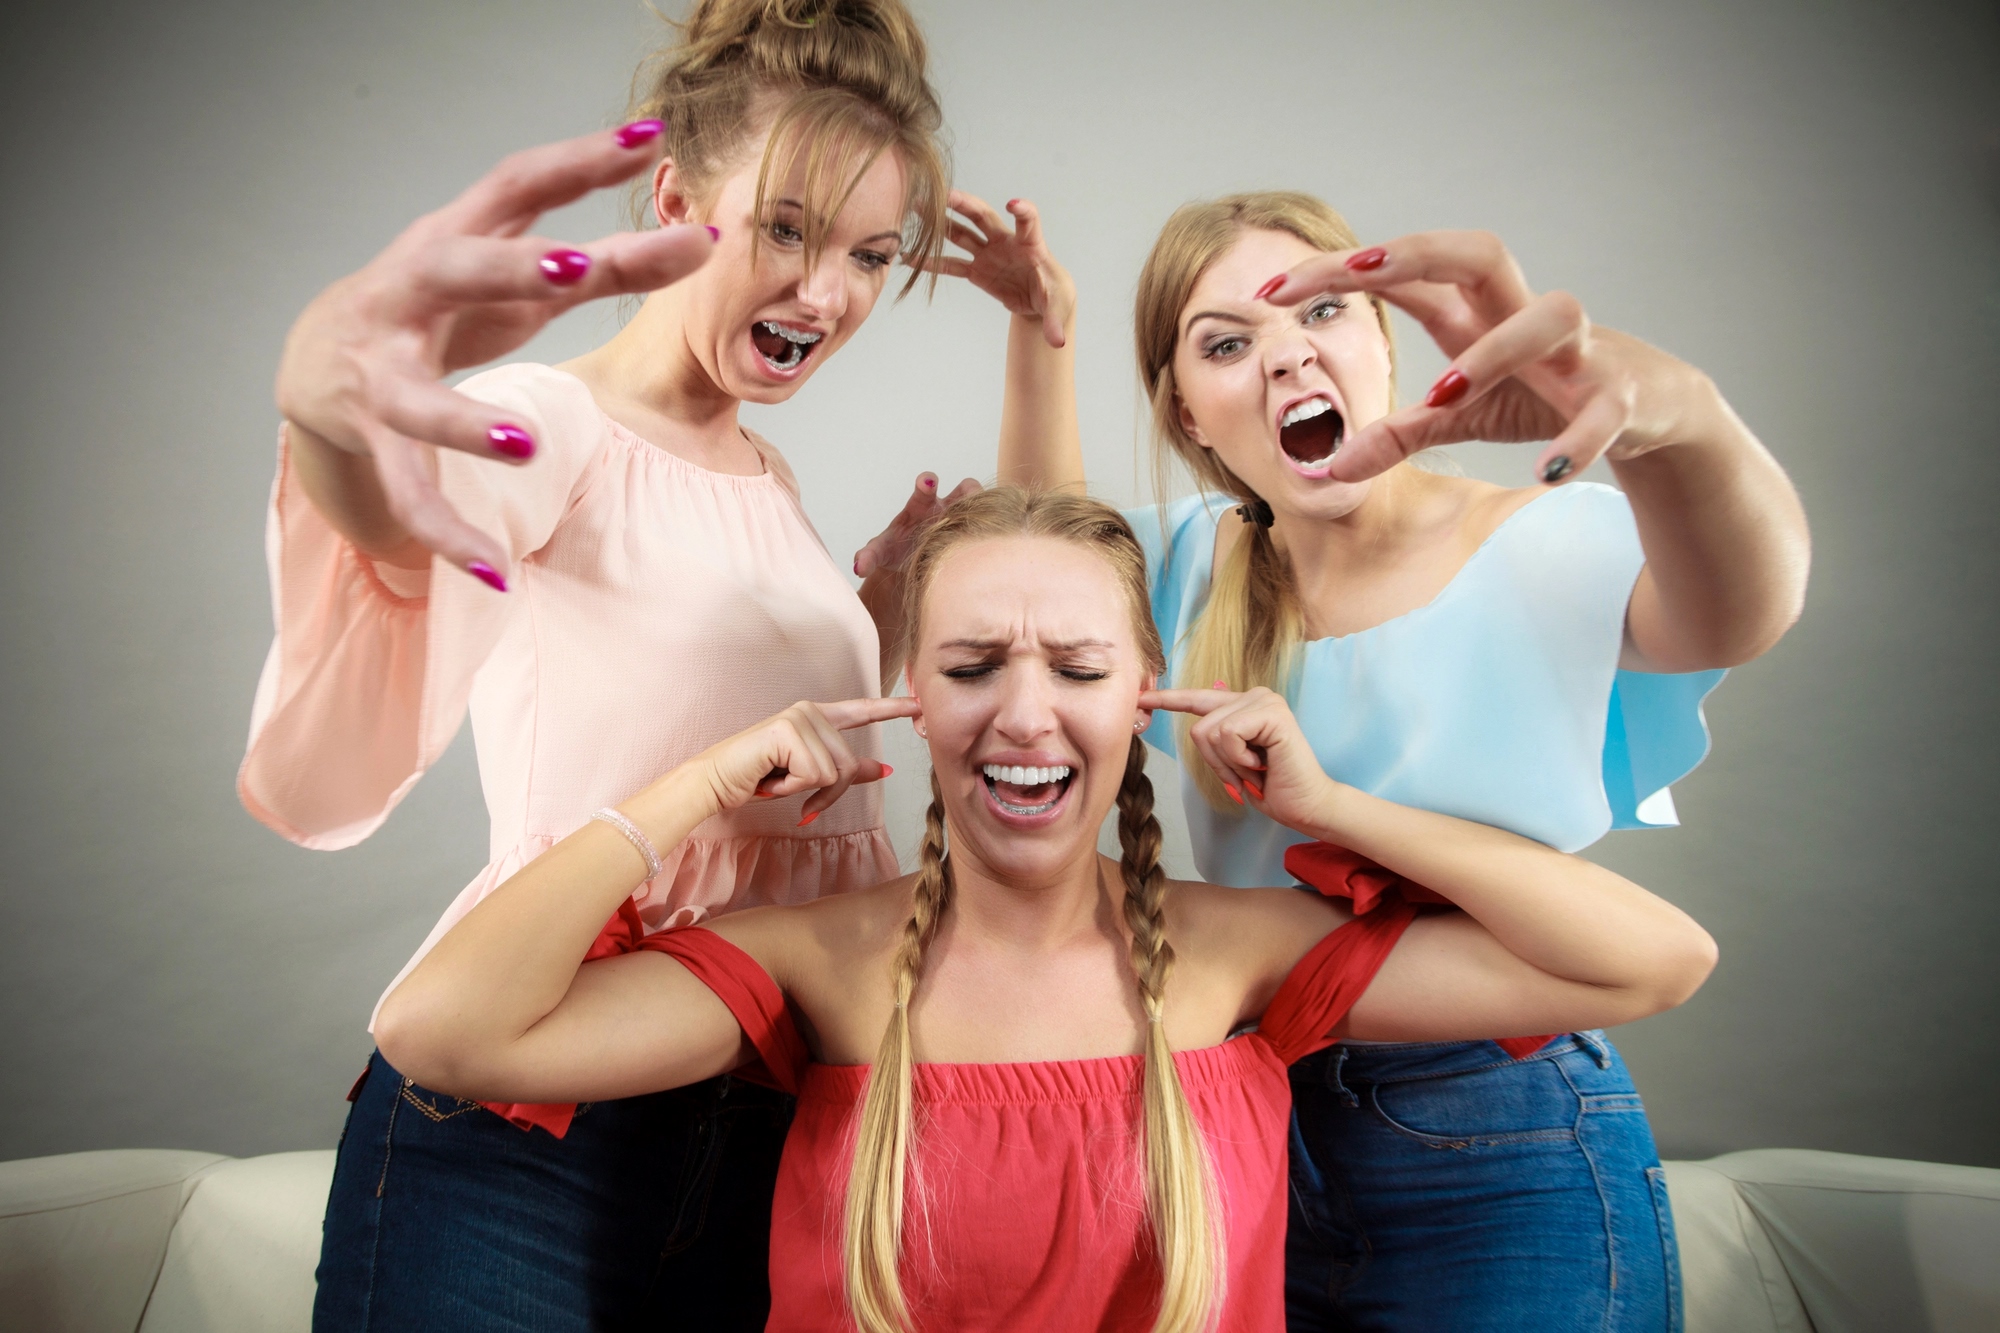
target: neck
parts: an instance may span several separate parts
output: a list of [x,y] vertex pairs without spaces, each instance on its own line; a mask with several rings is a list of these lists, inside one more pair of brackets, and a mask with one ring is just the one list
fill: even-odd
[[947,915],[953,933],[967,939],[1027,952],[1047,952],[1069,945],[1080,937],[1117,931],[1117,905],[1123,890],[1116,866],[1108,866],[1092,844],[1088,846],[1050,872],[1026,877],[993,872],[969,849],[952,853],[953,895]]
[[1364,485],[1359,501],[1346,511],[1330,517],[1278,511],[1271,532],[1273,542],[1286,557],[1301,593],[1311,602],[1311,590],[1358,567],[1392,555],[1407,532],[1424,488],[1422,477],[1406,464],[1399,464]]
[[635,407],[670,424],[677,432],[676,442],[702,452],[710,448],[726,450],[740,446],[739,401],[718,383],[712,368],[703,363],[691,333],[692,294],[685,283],[650,293],[635,316],[608,342],[567,365],[608,406],[619,403]]

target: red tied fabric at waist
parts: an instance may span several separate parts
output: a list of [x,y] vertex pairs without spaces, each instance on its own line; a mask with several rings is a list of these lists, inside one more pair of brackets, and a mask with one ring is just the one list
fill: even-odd
[[[1286,871],[1324,896],[1350,899],[1355,917],[1367,916],[1385,903],[1399,900],[1414,905],[1451,905],[1448,899],[1346,848],[1316,840],[1288,847],[1283,858]],[[1557,1034],[1493,1039],[1511,1057],[1518,1060],[1534,1054],[1556,1039]]]

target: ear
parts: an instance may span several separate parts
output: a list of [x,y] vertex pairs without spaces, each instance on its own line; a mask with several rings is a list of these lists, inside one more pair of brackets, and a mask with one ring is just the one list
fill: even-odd
[[652,197],[656,219],[662,227],[688,222],[693,215],[693,202],[672,158],[664,158],[656,165],[652,185]]
[[1184,400],[1176,393],[1174,397],[1174,405],[1179,426],[1184,434],[1202,448],[1212,448],[1205,438]]
[[[910,697],[915,700],[921,710],[922,703],[914,688],[914,682],[911,676],[909,667],[906,662],[903,674],[904,681]],[[910,719],[914,731],[919,738],[927,740],[927,731],[924,726],[924,719],[921,711]]]
[[[1153,710],[1140,708],[1135,711],[1135,733],[1141,733],[1149,726],[1153,716]],[[1143,679],[1141,688],[1142,692],[1151,691],[1158,688],[1158,674],[1150,672]]]

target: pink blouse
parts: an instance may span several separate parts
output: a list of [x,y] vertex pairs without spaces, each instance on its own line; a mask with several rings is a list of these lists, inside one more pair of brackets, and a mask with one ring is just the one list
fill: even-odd
[[[500,595],[439,560],[427,571],[398,571],[359,555],[300,492],[283,440],[266,537],[277,633],[260,681],[237,790],[248,811],[288,839],[315,850],[350,847],[370,835],[446,747],[469,708],[491,828],[489,865],[459,894],[417,954],[418,958],[482,897],[605,805],[620,802],[699,750],[800,699],[835,700],[879,693],[878,633],[803,511],[791,471],[774,448],[753,436],[765,471],[744,477],[707,471],[643,440],[605,415],[581,380],[543,365],[515,364],[476,375],[460,391],[501,407],[539,442],[538,457],[520,469],[440,449],[439,487],[461,515],[508,547],[510,592]],[[797,828],[803,797],[754,804],[704,822],[634,899],[649,932],[752,905],[794,903],[887,880],[900,872],[883,825],[879,786],[855,787],[807,829]],[[872,754],[872,733],[855,734],[856,750]]]

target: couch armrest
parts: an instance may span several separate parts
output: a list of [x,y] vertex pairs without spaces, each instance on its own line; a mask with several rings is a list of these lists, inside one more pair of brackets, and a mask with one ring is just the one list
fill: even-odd
[[1892,1328],[1918,1333],[1989,1333],[2000,1326],[2000,1170],[1787,1149],[1765,1149],[1730,1154],[1699,1164],[1728,1177],[1783,1262],[1816,1333],[1858,1333]]
[[224,1159],[214,1154],[165,1150],[110,1150],[0,1162],[0,1330],[40,1333],[134,1333],[146,1308],[183,1203],[202,1173]]
[[255,1328],[260,1333],[308,1333],[311,1324],[322,1223],[336,1154],[333,1150],[292,1152],[226,1161],[204,1174],[182,1211],[139,1333],[224,1333]]

